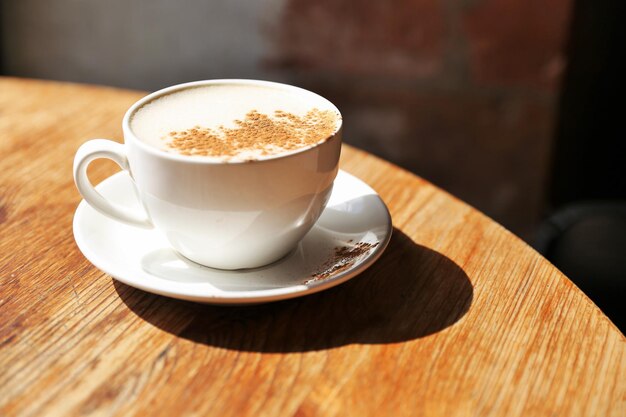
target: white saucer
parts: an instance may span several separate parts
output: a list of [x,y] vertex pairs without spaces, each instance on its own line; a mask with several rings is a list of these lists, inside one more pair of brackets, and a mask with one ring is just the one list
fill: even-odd
[[[84,201],[79,204],[74,217],[73,226],[74,236],[79,248],[86,258],[98,268],[123,283],[149,292],[170,297],[211,304],[244,304],[265,302],[297,297],[321,291],[347,281],[365,270],[379,258],[390,240],[392,227],[388,209],[374,190],[354,176],[340,171],[335,181],[332,195],[326,208],[317,223],[290,255],[275,263],[261,268],[233,271],[213,269],[191,262],[171,249],[163,236],[155,230],[146,230],[123,224],[98,213]],[[106,198],[124,205],[139,207],[127,172],[120,172],[103,181],[95,188]]]

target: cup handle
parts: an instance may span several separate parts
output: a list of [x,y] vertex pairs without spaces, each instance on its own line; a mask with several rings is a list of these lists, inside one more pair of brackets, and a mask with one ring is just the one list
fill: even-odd
[[146,213],[134,213],[129,209],[110,202],[97,192],[89,180],[87,173],[87,167],[94,160],[100,158],[105,158],[113,160],[116,163],[124,170],[129,171],[129,166],[127,157],[123,145],[109,140],[101,139],[93,139],[81,145],[78,150],[74,158],[73,171],[75,183],[81,195],[89,205],[99,212],[113,219],[135,226],[145,228],[152,228],[153,224]]

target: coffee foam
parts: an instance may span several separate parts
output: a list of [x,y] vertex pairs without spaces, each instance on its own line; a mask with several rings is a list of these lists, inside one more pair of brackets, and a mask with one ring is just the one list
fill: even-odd
[[139,108],[130,119],[130,128],[141,141],[167,152],[219,161],[259,160],[293,152],[325,140],[335,132],[342,119],[330,102],[310,92],[277,87],[225,83],[221,84],[192,87],[158,97]]

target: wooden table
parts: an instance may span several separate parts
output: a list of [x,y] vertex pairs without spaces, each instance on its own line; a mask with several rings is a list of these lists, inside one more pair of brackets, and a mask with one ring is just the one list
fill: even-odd
[[[72,236],[72,217],[80,198],[74,186],[71,171],[73,154],[81,142],[98,136],[122,141],[121,120],[125,110],[144,93],[99,87],[6,78],[0,83],[0,416],[98,415],[147,416],[207,415],[226,416],[267,415],[294,416],[329,415],[544,416],[626,416],[626,340],[601,311],[562,274],[518,238],[482,214],[424,180],[352,147],[344,146],[341,167],[373,185],[390,208],[395,228],[389,248],[371,269],[346,284],[312,296],[253,307],[219,307],[194,304],[149,294],[116,282],[90,264],[77,249]],[[89,171],[96,183],[118,170],[112,162],[98,161]]]

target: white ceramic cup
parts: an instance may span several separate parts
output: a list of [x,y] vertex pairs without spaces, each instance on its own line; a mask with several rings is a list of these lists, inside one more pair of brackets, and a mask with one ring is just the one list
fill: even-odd
[[[132,131],[129,122],[133,114],[144,104],[160,96],[191,87],[220,84],[257,85],[290,91],[313,103],[324,103],[325,107],[339,112],[333,104],[316,94],[300,88],[283,84],[256,80],[209,80],[178,85],[155,92],[136,102],[127,112],[123,120],[124,144],[102,139],[93,139],[83,144],[77,151],[74,161],[74,179],[80,194],[93,208],[114,219],[134,226],[157,229],[165,236],[175,250],[190,260],[206,266],[223,269],[235,269],[259,267],[276,261],[290,252],[317,221],[327,202],[337,173],[341,146],[341,119],[334,135],[321,143],[284,155],[246,162],[214,162],[167,152],[142,142]],[[146,212],[136,212],[108,201],[94,189],[87,176],[87,168],[90,162],[99,158],[109,158],[129,173],[134,182],[138,198]]]

